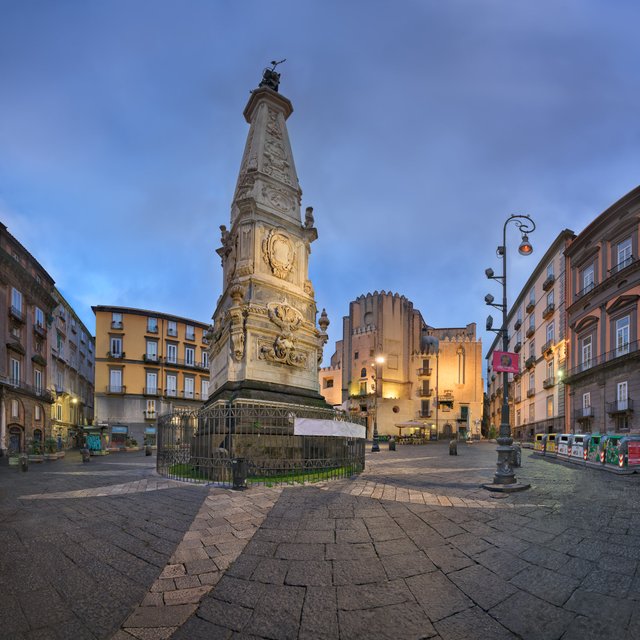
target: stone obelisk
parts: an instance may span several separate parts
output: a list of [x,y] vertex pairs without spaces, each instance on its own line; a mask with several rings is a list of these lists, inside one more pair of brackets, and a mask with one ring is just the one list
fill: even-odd
[[239,399],[292,403],[327,407],[319,391],[318,368],[329,322],[324,311],[316,325],[317,310],[313,287],[308,275],[308,264],[311,243],[317,239],[312,207],[307,207],[304,222],[301,218],[301,190],[297,176],[285,120],[293,113],[292,103],[278,92],[280,74],[272,68],[265,69],[260,86],[252,92],[243,114],[250,127],[231,208],[230,227],[221,226],[221,246],[216,250],[222,259],[223,277],[223,292],[217,303],[210,332],[210,383],[208,404]]

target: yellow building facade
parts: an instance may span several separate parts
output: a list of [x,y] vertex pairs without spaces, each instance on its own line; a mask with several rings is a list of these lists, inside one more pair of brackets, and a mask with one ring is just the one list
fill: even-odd
[[112,449],[144,443],[155,444],[156,434],[156,418],[164,413],[176,410],[198,409],[208,397],[209,379],[208,341],[206,335],[208,324],[155,311],[107,306],[93,306],[96,318],[95,399],[95,422],[107,447]]

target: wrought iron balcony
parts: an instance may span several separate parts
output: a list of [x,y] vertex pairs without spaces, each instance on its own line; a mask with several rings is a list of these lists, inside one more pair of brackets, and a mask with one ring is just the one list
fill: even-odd
[[118,359],[122,359],[126,357],[126,352],[116,353],[110,351],[105,355],[109,358]]
[[418,369],[418,375],[421,376],[431,376],[432,374],[432,368],[430,367],[425,367]]
[[170,389],[165,389],[164,396],[167,397],[178,397],[177,389],[169,388]]
[[544,355],[550,352],[552,352],[552,349],[554,342],[553,340],[548,340],[541,348],[541,353]]
[[522,343],[519,341],[520,342],[516,342],[513,349],[515,353],[519,353],[521,351],[522,347]]
[[551,316],[555,311],[555,305],[556,304],[552,303],[547,305],[543,311],[542,315],[543,319],[545,319]]
[[555,383],[555,378],[556,377],[552,376],[547,378],[543,381],[543,388],[547,389],[553,387]]
[[23,311],[13,306],[9,306],[9,316],[21,323],[25,323],[25,315]]
[[126,386],[118,385],[108,385],[106,388],[106,393],[111,394],[125,394],[126,392]]
[[149,333],[157,334],[158,332],[158,326],[157,324],[153,326],[147,325],[147,327],[146,332]]
[[548,291],[553,285],[555,281],[555,275],[551,273],[545,280],[542,285],[542,287],[544,291]]
[[162,389],[157,387],[145,387],[143,393],[145,394],[143,395],[158,396],[162,395]]
[[160,357],[156,354],[151,354],[145,353],[142,358],[144,362],[159,363],[160,361]]
[[157,415],[156,411],[147,410],[143,411],[146,420],[153,420],[155,419]]
[[528,370],[529,369],[535,366],[536,358],[535,356],[530,356],[525,362],[525,366]]
[[613,275],[623,270],[627,267],[634,263],[636,260],[635,256],[630,256],[622,260],[608,271],[609,275]]
[[517,330],[522,326],[522,321],[521,319],[517,319],[514,325],[514,329]]
[[191,341],[195,341],[196,340],[196,336],[194,331],[193,333],[189,333],[185,334],[185,340]]
[[535,390],[534,388],[531,388],[527,389],[527,397],[529,398],[534,396],[535,394]]
[[529,326],[527,329],[525,334],[527,338],[528,338],[532,337],[535,333],[535,326]]
[[111,324],[111,328],[114,329],[119,329],[119,330],[123,329],[123,322],[121,321],[112,321]]
[[607,413],[612,414],[619,414],[633,412],[633,400],[629,398],[624,400],[620,400],[620,399],[610,403],[607,403]]
[[586,295],[592,291],[595,287],[595,283],[593,282],[588,283],[583,289],[579,291],[575,294],[575,298],[578,299]]
[[200,396],[199,392],[183,390],[180,393],[180,397],[185,399],[194,400],[198,400]]
[[34,333],[42,338],[46,338],[46,328],[41,324],[37,323],[33,325],[33,329]]
[[430,418],[432,415],[432,411],[421,410],[417,412],[418,417],[423,418]]
[[527,304],[525,308],[526,313],[530,313],[534,310],[535,306],[535,301],[530,300]]
[[587,421],[595,417],[595,415],[592,406],[582,407],[577,408],[574,412],[574,419],[580,422]]
[[428,398],[432,396],[433,394],[433,389],[419,389],[417,395],[422,398]]

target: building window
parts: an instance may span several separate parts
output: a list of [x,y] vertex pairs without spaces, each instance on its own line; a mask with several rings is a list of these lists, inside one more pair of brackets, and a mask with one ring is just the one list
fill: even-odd
[[190,366],[194,366],[195,362],[195,348],[186,346],[185,349],[185,365]]
[[532,339],[529,343],[529,356],[535,358],[536,354],[535,353],[535,339]]
[[18,290],[12,287],[11,305],[13,309],[19,313],[22,313],[22,293]]
[[535,390],[535,373],[531,372],[529,375],[528,383],[529,382],[528,388],[531,392]]
[[356,351],[354,353],[354,359],[357,360],[359,359],[359,353],[360,352]]
[[184,381],[184,397],[187,399],[193,399],[195,395],[194,390],[194,378],[185,376]]
[[122,344],[122,338],[120,337],[112,336],[110,339],[110,356],[114,358],[119,358],[123,357]]
[[205,379],[201,379],[201,398],[205,401],[208,397],[208,387],[209,381]]
[[36,404],[34,408],[34,418],[36,421],[40,421],[41,419],[42,414],[40,405]]
[[547,306],[550,306],[554,304],[554,292],[552,289],[551,291],[547,293]]
[[580,364],[582,369],[586,369],[591,367],[592,359],[592,336],[589,335],[583,338],[581,342],[581,348],[580,352],[581,358]]
[[516,411],[516,426],[520,426],[521,424],[521,411],[522,410],[518,409]]
[[582,399],[582,405],[583,409],[587,409],[591,407],[590,398],[590,392],[587,392],[583,394]]
[[178,335],[177,328],[177,322],[175,321],[168,321],[167,324],[167,335],[175,337]]
[[112,328],[117,329],[122,329],[123,327],[123,317],[122,313],[118,312],[112,312],[112,320],[111,324]]
[[122,369],[110,369],[110,387],[109,391],[112,393],[123,393],[122,378]]
[[41,393],[43,388],[43,378],[42,371],[38,369],[34,369],[34,387],[37,393]]
[[529,330],[531,331],[535,331],[535,315],[532,313],[529,317]]
[[362,368],[360,373],[360,377],[362,378],[366,378],[367,376],[367,372],[366,368]]
[[186,325],[185,334],[185,339],[188,340],[195,340],[195,327],[190,325]]
[[546,408],[547,418],[553,418],[554,416],[554,399],[553,395],[551,395],[546,397]]
[[19,385],[21,380],[21,362],[14,358],[10,358],[10,383],[13,385]]
[[530,423],[535,422],[535,405],[536,404],[532,403],[528,406],[529,417],[529,421]]
[[146,360],[151,361],[158,361],[158,345],[157,341],[153,340],[146,340]]
[[175,374],[167,373],[166,378],[166,395],[174,398],[177,394],[177,375]]
[[331,378],[325,378],[324,381],[324,388],[333,388],[334,384],[334,380]]
[[552,262],[548,264],[546,270],[547,278],[552,278],[554,275],[554,267],[553,262]]
[[202,367],[204,368],[208,368],[209,364],[208,357],[208,353],[207,351],[203,349],[202,351],[201,358]]
[[626,411],[628,408],[628,385],[627,381],[617,383],[617,407],[618,411]]
[[11,417],[15,419],[19,418],[19,404],[18,400],[12,398],[11,403]]
[[167,353],[166,357],[167,363],[171,363],[175,364],[177,361],[177,345],[169,343],[166,345]]
[[555,339],[555,330],[554,323],[552,320],[547,326],[546,331],[546,335],[547,341],[549,344],[553,344]]
[[55,419],[59,421],[62,421],[62,405],[60,404],[56,404],[55,407]]
[[584,268],[581,275],[582,277],[582,294],[586,294],[594,288],[594,266],[595,265],[591,264]]
[[465,353],[464,348],[460,347],[457,351],[457,372],[458,384],[465,384]]
[[147,320],[147,332],[153,333],[157,333],[158,331],[158,321],[156,317],[148,317]]
[[34,312],[34,322],[36,326],[37,327],[43,329],[44,327],[44,315],[43,310],[36,306]]
[[535,289],[531,289],[529,295],[529,304],[531,305],[535,305]]
[[630,331],[630,316],[625,316],[616,321],[616,356],[620,356],[629,353]]
[[361,381],[359,386],[360,390],[360,392],[359,390],[360,395],[366,395],[367,393],[367,381]]
[[156,394],[157,390],[158,374],[155,372],[146,372],[146,392],[150,394]]
[[146,416],[147,418],[151,418],[155,417],[156,409],[156,400],[154,399],[148,399],[146,402]]
[[547,378],[551,380],[554,376],[554,360],[550,359],[547,364]]
[[631,264],[632,260],[632,243],[631,238],[628,238],[617,244],[617,261],[616,270],[618,271],[622,269]]

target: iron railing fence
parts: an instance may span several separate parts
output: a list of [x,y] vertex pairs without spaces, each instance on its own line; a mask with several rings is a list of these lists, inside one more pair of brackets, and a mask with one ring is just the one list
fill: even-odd
[[237,401],[232,403],[220,403],[193,411],[180,410],[158,417],[158,431],[157,470],[163,476],[191,482],[233,484],[233,465],[235,460],[242,460],[248,483],[276,484],[348,477],[364,470],[365,439],[339,436],[294,436],[294,423],[296,418],[310,418],[353,422],[365,426],[366,419],[331,410],[300,405]]

